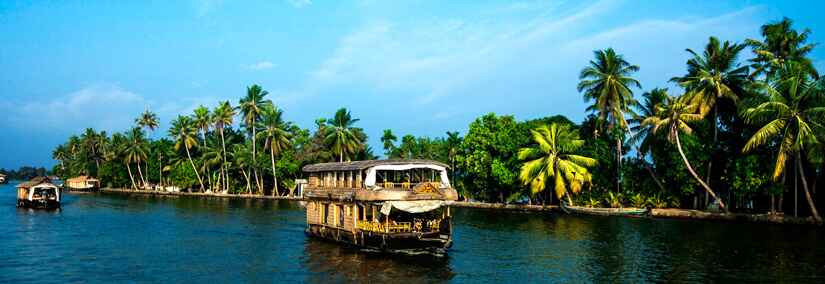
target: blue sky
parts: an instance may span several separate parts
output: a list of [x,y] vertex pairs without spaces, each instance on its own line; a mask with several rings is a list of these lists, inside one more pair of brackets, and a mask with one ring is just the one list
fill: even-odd
[[[391,128],[398,134],[442,136],[446,130],[465,133],[468,123],[484,113],[513,114],[520,120],[562,113],[577,122],[585,116],[585,104],[576,89],[578,72],[591,60],[593,50],[612,47],[641,68],[637,75],[645,90],[662,86],[678,91],[666,81],[685,72],[686,48],[701,49],[711,35],[741,43],[746,38],[759,38],[759,25],[787,16],[793,19],[797,28],[811,28],[811,42],[825,42],[825,22],[818,13],[825,10],[825,1],[597,1],[353,1],[199,1],[0,1],[0,167],[13,168],[23,165],[53,165],[51,150],[70,135],[90,126],[110,132],[126,130],[146,107],[160,114],[164,134],[170,119],[179,114],[187,114],[199,104],[214,106],[219,99],[237,103],[248,85],[258,83],[271,93],[269,97],[285,111],[285,117],[308,129],[318,117],[330,117],[338,107],[349,107],[370,136],[370,146],[382,153],[379,140],[382,129]],[[818,47],[811,56],[820,70],[825,66],[825,47]]]

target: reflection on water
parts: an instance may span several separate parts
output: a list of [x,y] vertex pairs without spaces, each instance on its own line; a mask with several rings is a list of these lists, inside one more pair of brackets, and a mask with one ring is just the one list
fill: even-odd
[[[734,281],[743,282],[822,282],[825,277],[825,233],[822,228],[665,220],[609,218],[461,209],[454,209],[454,246],[446,257],[393,255],[378,254],[306,237],[303,210],[296,202],[239,199],[136,196],[91,194],[65,196],[62,209],[50,212],[15,208],[13,185],[1,185],[0,193],[0,282],[240,282],[386,282],[409,283],[432,282],[680,282]],[[40,266],[49,263],[47,270]]]

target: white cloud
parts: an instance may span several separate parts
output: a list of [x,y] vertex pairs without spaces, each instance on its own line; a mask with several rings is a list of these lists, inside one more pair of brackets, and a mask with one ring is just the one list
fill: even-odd
[[287,3],[291,5],[296,8],[300,8],[311,5],[312,4],[312,0],[287,0]]
[[261,70],[270,69],[276,66],[275,64],[269,61],[262,61],[249,65],[245,67],[252,70]]

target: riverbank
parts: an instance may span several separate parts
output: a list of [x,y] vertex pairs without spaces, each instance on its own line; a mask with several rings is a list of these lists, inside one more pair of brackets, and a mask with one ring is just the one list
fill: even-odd
[[[674,219],[743,222],[778,224],[809,225],[820,226],[824,224],[817,222],[811,217],[795,217],[778,214],[756,214],[734,213],[716,213],[690,209],[667,208],[663,209],[652,209],[649,216],[653,218]],[[104,193],[170,196],[207,197],[226,198],[253,199],[288,200],[301,201],[302,197],[276,196],[266,196],[246,194],[230,194],[191,192],[170,192],[107,188],[103,188],[99,191]],[[475,202],[457,201],[452,203],[453,207],[483,209],[534,212],[562,212],[558,206],[554,205],[545,206]]]

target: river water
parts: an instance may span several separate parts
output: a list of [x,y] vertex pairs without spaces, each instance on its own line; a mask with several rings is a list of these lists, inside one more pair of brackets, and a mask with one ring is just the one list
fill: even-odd
[[255,282],[373,282],[386,283],[451,282],[468,283],[491,282],[703,282],[712,281],[765,282],[825,282],[825,229],[811,227],[667,220],[569,216],[551,213],[526,213],[454,208],[454,245],[446,257],[387,255],[360,251],[304,236],[304,212],[297,202],[209,198],[132,196],[109,194],[64,195],[63,209],[56,211],[36,211],[16,208],[14,185],[0,185],[0,283],[93,282],[185,282],[192,283]]

